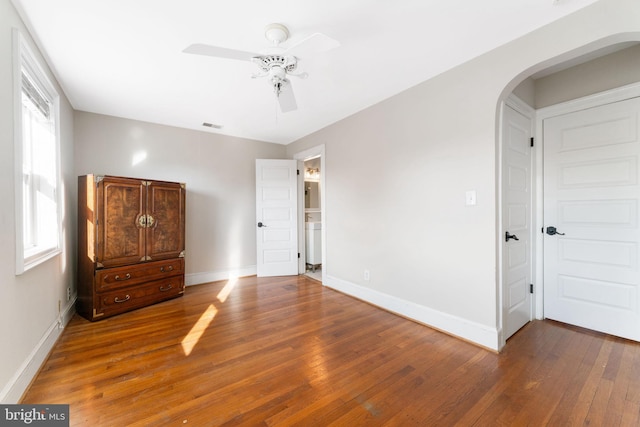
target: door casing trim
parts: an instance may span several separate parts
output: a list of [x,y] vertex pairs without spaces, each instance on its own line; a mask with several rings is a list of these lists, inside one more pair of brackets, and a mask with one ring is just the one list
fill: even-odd
[[[321,242],[322,282],[326,284],[326,276],[327,272],[326,263],[326,249],[327,245],[326,240],[326,220],[327,216],[326,195],[326,173],[325,144],[321,144],[293,154],[293,159],[304,162],[304,161],[314,157],[320,156],[320,201],[322,222],[321,235]],[[303,219],[298,221],[299,225],[298,232],[299,251],[302,259],[299,263],[299,274],[304,274],[306,266],[305,261],[306,253],[305,255],[304,216],[304,198],[298,204],[298,216]],[[303,192],[299,192],[299,198],[303,196]],[[305,173],[301,170],[301,174]],[[305,179],[302,176],[302,181]]]

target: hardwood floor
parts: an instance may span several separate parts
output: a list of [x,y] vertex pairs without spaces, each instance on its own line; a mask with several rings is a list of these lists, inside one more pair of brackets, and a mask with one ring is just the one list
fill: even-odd
[[22,403],[70,403],[71,426],[186,426],[257,425],[350,426],[367,425],[554,426],[587,425],[599,426],[636,425],[640,423],[640,344],[549,321],[534,321],[517,333],[499,355],[381,310],[324,287],[304,276],[287,278],[260,279],[253,277],[239,279],[235,284],[224,282],[188,287],[184,297],[93,323],[75,315],[25,396]]

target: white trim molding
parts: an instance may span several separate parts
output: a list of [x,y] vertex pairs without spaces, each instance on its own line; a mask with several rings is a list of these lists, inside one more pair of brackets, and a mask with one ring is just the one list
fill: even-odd
[[64,329],[75,313],[75,306],[76,298],[72,298],[67,304],[53,324],[51,324],[39,342],[5,386],[0,392],[0,403],[5,404],[14,404],[18,403],[46,360],[61,334]]
[[537,115],[537,119],[540,123],[545,119],[556,116],[595,107],[636,97],[640,97],[640,82],[627,85],[602,92],[571,100],[539,109],[536,111]]
[[510,94],[504,102],[504,103],[520,113],[524,115],[529,118],[533,118],[535,115],[535,109],[520,99],[520,98],[513,94]]
[[499,348],[499,340],[500,330],[442,312],[390,295],[331,276],[327,275],[322,283],[328,287],[361,300],[390,312],[401,316],[470,342],[480,346],[497,352]]

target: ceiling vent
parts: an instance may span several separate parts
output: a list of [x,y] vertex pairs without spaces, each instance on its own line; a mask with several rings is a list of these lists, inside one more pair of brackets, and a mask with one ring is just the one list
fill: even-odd
[[221,129],[223,127],[222,125],[214,124],[206,122],[204,122],[203,121],[202,126],[211,128],[216,129]]

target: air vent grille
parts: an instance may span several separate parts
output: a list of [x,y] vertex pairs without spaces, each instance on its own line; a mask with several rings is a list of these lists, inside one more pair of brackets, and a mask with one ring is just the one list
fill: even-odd
[[214,124],[206,122],[204,122],[203,121],[202,126],[217,129],[221,129],[223,127],[222,125]]

